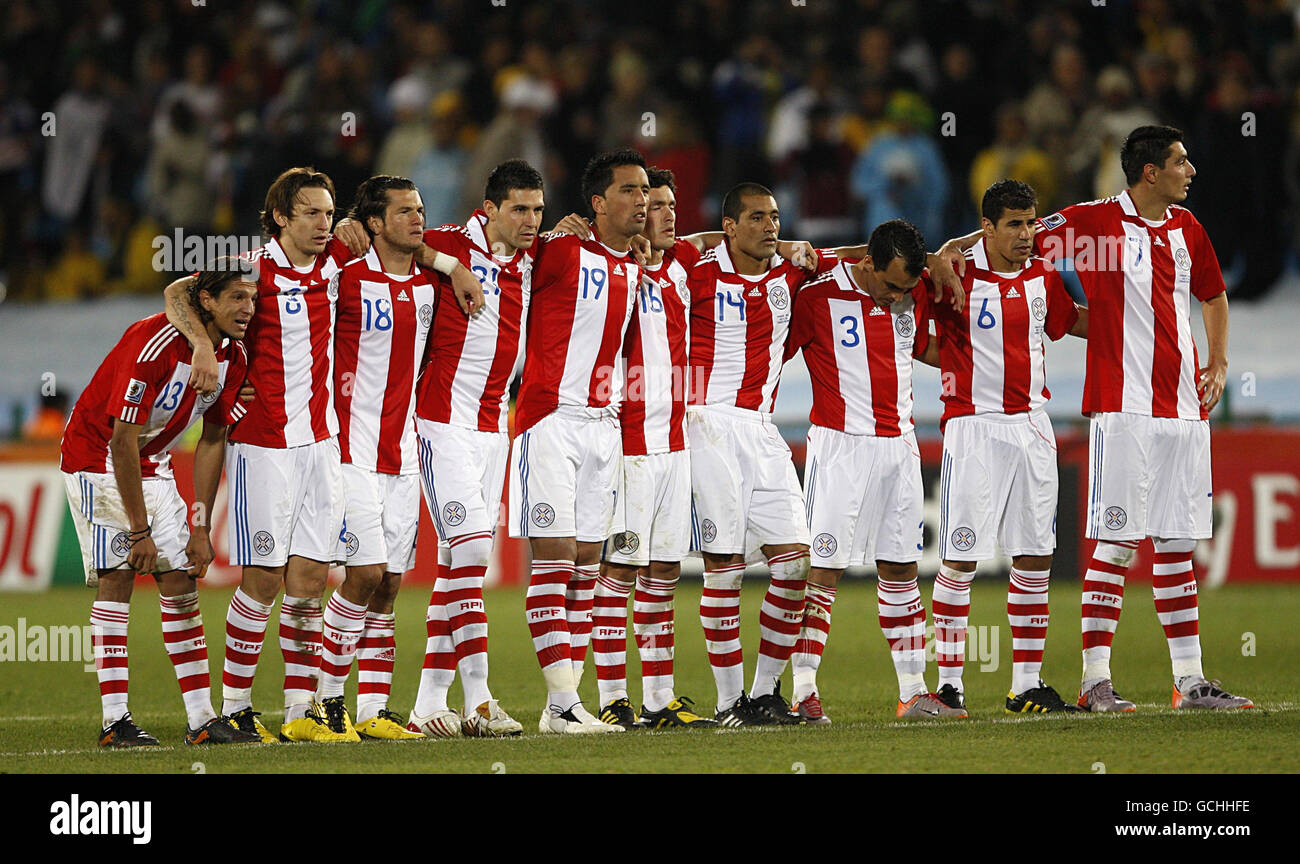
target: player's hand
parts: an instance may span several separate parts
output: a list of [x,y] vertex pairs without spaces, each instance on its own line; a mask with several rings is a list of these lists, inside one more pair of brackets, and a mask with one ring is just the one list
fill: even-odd
[[810,242],[804,241],[778,241],[777,254],[804,270],[810,272],[815,272],[818,260],[816,251]]
[[189,386],[201,394],[211,394],[217,391],[219,383],[219,368],[215,355],[215,350],[211,344],[204,344],[193,348]]
[[239,392],[239,398],[242,402],[247,403],[254,401],[256,393],[255,389],[249,380],[245,379]]
[[584,241],[592,238],[592,232],[590,226],[586,219],[575,213],[571,213],[558,222],[552,231],[574,234]]
[[151,536],[146,536],[136,541],[131,547],[127,556],[127,563],[136,573],[141,575],[154,573],[157,563],[158,552]]
[[651,245],[648,239],[643,235],[639,234],[630,239],[629,249],[639,265],[645,266],[650,260],[652,253]]
[[934,303],[942,302],[945,293],[949,294],[953,308],[959,312],[965,307],[965,293],[959,273],[964,270],[965,259],[963,254],[958,251],[955,264],[952,258],[952,250],[944,251],[950,244],[945,244],[938,253],[927,255],[927,266],[934,289]]
[[361,257],[369,250],[371,243],[370,237],[359,222],[345,217],[334,228],[334,236],[344,243],[352,254],[356,257]]
[[191,528],[190,539],[186,547],[186,554],[195,572],[195,578],[203,578],[208,567],[214,558],[214,553],[208,529],[205,525],[196,525]]
[[1201,398],[1201,405],[1208,411],[1212,411],[1221,398],[1226,382],[1227,365],[1226,361],[1213,363],[1199,371],[1197,382],[1197,388]]
[[485,300],[480,280],[470,270],[463,265],[459,264],[450,275],[452,290],[462,311],[469,317],[474,317],[485,307]]

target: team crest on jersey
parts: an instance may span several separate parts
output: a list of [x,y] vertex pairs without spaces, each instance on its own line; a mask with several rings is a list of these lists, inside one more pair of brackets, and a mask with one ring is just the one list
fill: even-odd
[[1185,248],[1179,248],[1175,253],[1174,258],[1177,269],[1185,271],[1189,271],[1191,267],[1191,261],[1190,256]]
[[704,519],[701,524],[701,534],[703,539],[706,543],[711,542],[716,539],[717,531],[715,523],[709,519]]
[[269,532],[263,531],[258,531],[253,537],[253,544],[255,552],[260,556],[265,557],[271,554],[275,547],[275,541]]
[[217,390],[209,393],[199,393],[197,397],[198,401],[206,408],[216,401],[218,394]]
[[344,541],[347,557],[351,558],[355,556],[359,549],[359,539],[353,532],[345,532],[341,539]]
[[146,388],[145,382],[132,378],[129,383],[125,396],[125,401],[140,405]]
[[111,548],[114,555],[120,557],[124,557],[129,553],[130,545],[126,532],[120,532],[113,537],[111,544]]
[[676,291],[683,304],[689,308],[691,304],[690,301],[690,293],[686,279],[682,279],[676,282]]
[[1104,522],[1106,528],[1113,531],[1117,531],[1123,528],[1127,522],[1127,516],[1125,510],[1121,507],[1117,506],[1107,507],[1104,513]]
[[911,314],[904,313],[897,316],[895,320],[895,328],[900,337],[904,338],[908,338],[912,336],[915,328],[914,320]]
[[452,501],[443,507],[443,519],[446,524],[453,526],[458,526],[463,523],[466,517],[466,509],[463,504],[457,501]]
[[819,533],[814,540],[813,549],[819,557],[829,557],[834,554],[837,548],[837,541],[835,537],[828,533]]
[[976,535],[974,531],[968,527],[962,526],[953,531],[951,537],[951,541],[954,547],[960,551],[965,552],[970,550],[975,545],[976,539]]
[[1046,304],[1043,298],[1039,297],[1033,299],[1031,306],[1033,316],[1038,320],[1043,320],[1046,314]]
[[341,271],[335,273],[329,280],[327,287],[327,296],[332,301],[337,300],[339,293],[339,282],[341,275]]
[[531,515],[532,522],[539,527],[546,528],[553,524],[555,517],[555,510],[551,505],[544,503],[539,503],[532,508]]
[[776,310],[783,310],[788,307],[790,298],[788,289],[785,284],[784,280],[775,280],[767,284],[769,304]]
[[625,555],[632,555],[639,549],[640,543],[639,537],[635,532],[627,531],[614,536],[613,540],[617,553]]
[[1066,217],[1062,214],[1058,212],[1042,218],[1041,222],[1043,227],[1050,230],[1060,226],[1066,222]]
[[429,304],[422,304],[419,309],[419,319],[421,326],[427,328],[431,325],[433,313],[433,307]]

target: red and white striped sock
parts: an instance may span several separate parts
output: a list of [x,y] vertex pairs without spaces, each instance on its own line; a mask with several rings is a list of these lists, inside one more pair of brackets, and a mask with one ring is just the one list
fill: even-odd
[[643,571],[638,575],[633,601],[633,627],[641,663],[643,698],[643,705],[646,711],[661,711],[674,699],[674,596],[678,578],[663,580],[651,578]]
[[450,554],[444,549],[440,549],[435,583],[426,612],[426,648],[420,683],[416,697],[414,713],[424,716],[448,709],[448,693],[456,672],[455,650],[446,613],[446,605],[443,593],[449,583],[450,565],[441,559]]
[[806,580],[809,570],[809,551],[805,549],[772,556],[768,561],[771,573],[768,590],[765,594],[759,617],[761,638],[750,696],[757,697],[775,692],[798,638],[803,618]]
[[363,630],[367,610],[365,605],[354,603],[344,598],[337,589],[326,604],[323,617],[322,650],[320,662],[318,696],[322,699],[344,696],[345,687]]
[[935,629],[936,655],[939,674],[939,688],[949,683],[960,693],[964,693],[963,684],[964,657],[966,648],[971,584],[975,574],[954,569],[941,564],[934,580],[932,595],[932,615]]
[[577,702],[577,681],[571,656],[570,632],[566,610],[566,589],[574,575],[575,567],[574,562],[563,560],[534,560],[531,567],[530,582],[526,598],[526,616],[535,651],[547,686],[549,703],[566,710]]
[[445,597],[447,617],[464,694],[465,714],[469,713],[491,698],[488,682],[488,626],[483,599],[483,586],[492,550],[492,535],[489,531],[449,538],[452,559],[450,577]]
[[627,699],[626,661],[627,647],[627,607],[633,584],[621,581],[608,574],[599,574],[595,585],[591,643],[597,672],[599,705],[602,707],[617,699]]
[[1185,677],[1203,678],[1201,651],[1199,636],[1197,583],[1193,567],[1194,540],[1158,540],[1154,540],[1153,591],[1156,611],[1166,636],[1175,682]]
[[186,710],[189,728],[197,729],[216,717],[211,705],[208,655],[197,591],[171,597],[160,595],[161,623],[165,648],[174,668]]
[[574,575],[570,579],[566,592],[566,611],[570,638],[571,654],[575,683],[580,685],[591,634],[596,579],[599,574],[599,564],[575,565]]
[[93,626],[92,639],[96,670],[101,697],[103,729],[128,714],[128,684],[129,680],[127,642],[130,603],[95,600],[92,605],[90,620]]
[[1039,685],[1041,669],[1049,619],[1048,601],[1050,570],[1038,571],[1019,570],[1013,567],[1010,572],[1007,600],[1007,613],[1013,641],[1013,676],[1011,690],[1016,696]]
[[284,686],[285,713],[283,721],[287,723],[305,716],[314,699],[320,667],[323,618],[321,599],[292,597],[285,595],[281,601],[279,627],[280,643],[285,665]]
[[882,631],[889,645],[899,684],[899,702],[905,702],[913,697],[927,692],[924,676],[925,666],[925,625],[926,615],[916,578],[903,582],[878,580],[878,615]]
[[386,709],[390,694],[395,662],[395,615],[391,612],[378,612],[371,610],[366,613],[362,635],[357,647],[358,684],[357,693],[357,722],[364,722],[377,716],[380,711]]
[[265,638],[271,606],[256,601],[240,587],[235,592],[231,600],[226,620],[225,649],[223,672],[223,695],[222,714],[228,715],[251,707],[251,689]]
[[700,618],[706,642],[706,647],[715,680],[717,695],[716,711],[721,712],[735,704],[743,692],[743,656],[740,638],[740,588],[746,565],[739,563],[704,572],[702,595],[700,605]]
[[1101,680],[1111,678],[1110,661],[1112,643],[1122,608],[1125,574],[1138,545],[1136,540],[1114,543],[1098,542],[1084,579],[1082,591],[1081,625],[1082,631],[1083,662],[1082,689],[1086,690]]
[[809,581],[806,586],[804,611],[798,640],[791,657],[794,688],[792,702],[797,703],[817,692],[816,676],[829,635],[831,620],[831,610],[836,594],[836,586],[821,585]]

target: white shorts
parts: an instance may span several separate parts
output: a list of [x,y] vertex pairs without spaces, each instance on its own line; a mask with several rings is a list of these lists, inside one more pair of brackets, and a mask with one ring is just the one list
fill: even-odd
[[652,560],[673,563],[680,562],[688,554],[691,537],[691,462],[689,449],[673,452],[623,457],[625,530],[611,537],[604,547],[604,559],[612,563],[638,567],[648,566]]
[[281,567],[291,554],[324,563],[334,562],[344,518],[345,494],[337,437],[283,450],[232,441],[227,447],[226,468],[229,501],[228,532],[230,563],[235,566]]
[[920,456],[914,433],[892,437],[856,435],[814,425],[808,433],[804,481],[808,523],[812,541],[810,550],[811,566],[837,570],[881,560],[896,563],[920,561],[923,545],[923,493]]
[[511,537],[573,537],[582,542],[600,542],[623,530],[621,432],[613,410],[562,406],[516,437],[511,455],[509,532]]
[[995,558],[995,538],[1006,555],[1050,556],[1055,550],[1058,489],[1057,450],[1051,421],[1043,410],[1030,413],[969,415],[954,418],[946,424],[941,471],[939,546],[942,560],[976,562]]
[[367,470],[349,463],[341,466],[345,489],[345,517],[342,531],[336,547],[335,562],[346,566],[385,565],[385,572],[402,574],[410,569],[414,561],[420,510],[420,479],[418,474],[391,475]]
[[1209,421],[1160,418],[1128,413],[1100,413],[1093,416],[1090,427],[1090,460],[1085,534],[1088,538],[1106,541],[1141,539],[1147,537],[1166,539],[1205,539],[1211,537],[1212,497]]
[[742,409],[717,406],[688,407],[686,426],[691,454],[693,549],[716,555],[744,554],[748,548],[782,544],[810,544],[803,495],[788,446],[768,415]]
[[[82,554],[85,585],[98,585],[98,573],[102,570],[131,569],[126,562],[130,547],[127,536],[130,524],[113,474],[78,472],[64,474],[65,487]],[[172,478],[142,478],[142,489],[147,515],[152,531],[150,536],[158,551],[156,570],[159,574],[177,570],[189,571],[193,569],[185,551],[190,538],[187,516],[188,509]]]
[[441,546],[446,546],[450,537],[483,532],[494,533],[499,519],[505,472],[510,450],[510,439],[506,433],[478,430],[417,418],[416,426],[422,485],[426,502]]

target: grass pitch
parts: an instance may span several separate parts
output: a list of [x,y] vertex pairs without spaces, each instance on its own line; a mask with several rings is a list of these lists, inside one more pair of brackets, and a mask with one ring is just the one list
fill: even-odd
[[[1005,616],[1005,584],[983,579],[974,586],[965,685],[971,720],[906,724],[894,719],[897,684],[878,624],[874,581],[845,581],[835,605],[832,634],[818,678],[831,727],[694,732],[645,732],[593,737],[541,736],[535,727],[545,694],[523,617],[523,592],[518,589],[487,591],[493,692],[526,729],[523,737],[510,740],[456,740],[191,748],[183,744],[185,719],[177,685],[161,641],[156,593],[144,587],[136,591],[130,635],[132,713],[164,746],[137,751],[107,751],[95,746],[100,723],[96,676],[79,662],[0,662],[0,771],[37,773],[434,772],[501,773],[552,772],[775,772],[1047,772],[1070,773],[1197,772],[1292,772],[1300,770],[1300,707],[1296,658],[1300,655],[1300,586],[1238,585],[1201,593],[1201,633],[1207,673],[1255,700],[1258,709],[1227,714],[1175,713],[1170,707],[1169,660],[1148,589],[1133,584],[1115,643],[1114,673],[1119,691],[1140,705],[1136,715],[1009,717],[1002,709],[1011,674],[1011,639]],[[697,615],[699,584],[682,584],[677,595],[677,692],[694,698],[703,713],[712,711],[714,690]],[[1060,583],[1052,591],[1053,615],[1043,676],[1068,699],[1075,693],[1080,666],[1078,584]],[[391,707],[405,713],[413,705],[423,653],[426,588],[409,587],[398,600],[397,663]],[[89,589],[57,589],[44,595],[4,597],[0,626],[67,626],[85,624],[93,597]],[[282,666],[273,616],[254,691],[254,704],[273,733],[280,723]],[[201,591],[217,709],[228,590]],[[757,579],[744,590],[742,632],[750,675],[758,642],[757,613],[765,585]],[[641,695],[634,643],[629,653],[630,693],[635,704]],[[582,694],[595,710],[595,676],[589,656]],[[927,683],[937,687],[934,663],[928,665]]]

